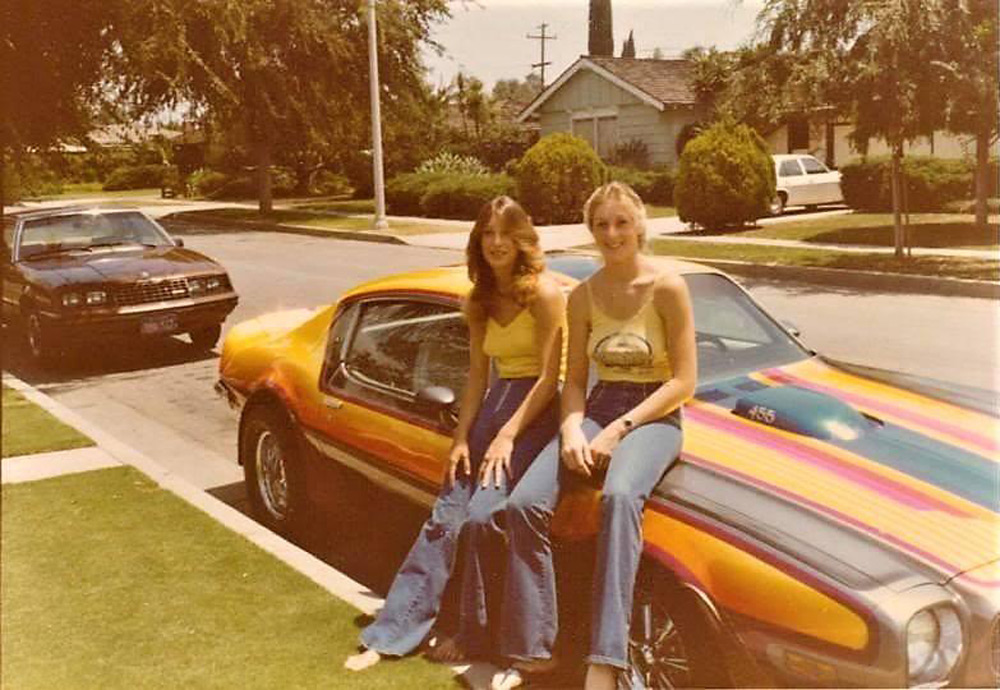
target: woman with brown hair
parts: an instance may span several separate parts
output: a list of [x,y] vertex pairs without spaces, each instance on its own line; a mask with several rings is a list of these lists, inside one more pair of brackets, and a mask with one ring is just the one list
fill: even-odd
[[[546,272],[537,234],[527,213],[513,200],[502,195],[483,206],[473,227],[466,249],[468,272],[473,287],[464,306],[470,333],[470,370],[449,455],[444,483],[432,512],[398,572],[377,619],[362,632],[360,642],[366,650],[347,659],[344,666],[355,671],[369,667],[385,655],[402,656],[416,649],[430,632],[438,616],[442,597],[454,566],[459,533],[471,518],[477,526],[477,537],[466,549],[467,560],[474,565],[463,579],[460,640],[438,644],[436,657],[452,661],[464,651],[478,651],[482,639],[488,638],[485,606],[487,579],[484,555],[499,532],[495,516],[503,511],[506,497],[534,458],[556,433],[558,421],[557,393],[566,302],[556,280]],[[490,384],[491,360],[499,377]]]

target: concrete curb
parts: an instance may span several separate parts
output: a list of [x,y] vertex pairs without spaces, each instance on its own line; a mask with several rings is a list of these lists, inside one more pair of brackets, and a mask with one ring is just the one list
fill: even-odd
[[370,233],[342,230],[328,230],[307,226],[275,223],[264,221],[242,221],[227,219],[207,219],[200,221],[195,218],[175,218],[172,214],[164,217],[160,221],[173,225],[192,225],[203,223],[208,225],[274,232],[359,241],[404,245],[408,243],[398,235]]
[[762,264],[730,260],[691,258],[687,260],[711,266],[735,275],[756,278],[791,280],[819,285],[890,292],[923,293],[947,296],[962,296],[1000,300],[1000,286],[999,282],[880,272],[871,272],[830,268],[789,266],[770,263]]
[[285,540],[238,511],[194,486],[138,451],[125,444],[63,405],[12,375],[4,371],[3,382],[62,421],[89,437],[113,458],[122,464],[134,467],[159,485],[282,561],[340,599],[370,616],[383,604],[381,598],[309,553]]

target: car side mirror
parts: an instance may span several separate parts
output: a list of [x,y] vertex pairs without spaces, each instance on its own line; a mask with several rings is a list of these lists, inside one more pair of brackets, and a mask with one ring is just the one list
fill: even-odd
[[417,392],[416,399],[419,404],[438,416],[443,425],[449,428],[454,427],[457,422],[457,417],[455,409],[456,397],[453,390],[445,386],[429,385]]
[[177,237],[173,238],[173,239],[176,246],[182,248],[185,246],[184,241],[182,238]]

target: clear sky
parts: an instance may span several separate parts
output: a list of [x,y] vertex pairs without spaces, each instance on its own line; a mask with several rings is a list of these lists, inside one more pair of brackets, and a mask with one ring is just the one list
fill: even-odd
[[[546,60],[553,63],[546,68],[546,82],[550,83],[579,56],[587,53],[589,0],[467,0],[451,0],[452,18],[437,27],[432,37],[447,50],[443,57],[426,51],[425,63],[430,69],[429,79],[434,86],[449,82],[459,70],[479,78],[490,88],[498,78],[524,78],[540,58],[540,41],[526,39],[526,34],[538,35],[540,23],[549,24],[545,33],[557,35],[556,41],[546,41]],[[619,54],[629,30],[633,31],[638,57],[650,57],[658,46],[665,57],[677,56],[684,49],[698,45],[734,48],[751,37],[762,0],[612,0],[615,55]]]

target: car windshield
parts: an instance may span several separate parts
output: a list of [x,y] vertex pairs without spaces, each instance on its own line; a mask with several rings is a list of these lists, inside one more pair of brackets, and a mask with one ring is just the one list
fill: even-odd
[[77,249],[89,249],[94,247],[133,244],[152,246],[168,246],[172,244],[168,236],[151,220],[140,212],[97,213],[87,212],[25,221],[19,241],[19,258],[24,258]]
[[753,371],[787,364],[807,358],[809,353],[790,337],[739,288],[724,276],[712,274],[691,274],[683,276],[689,287],[694,312],[699,375],[699,385],[743,375]]

